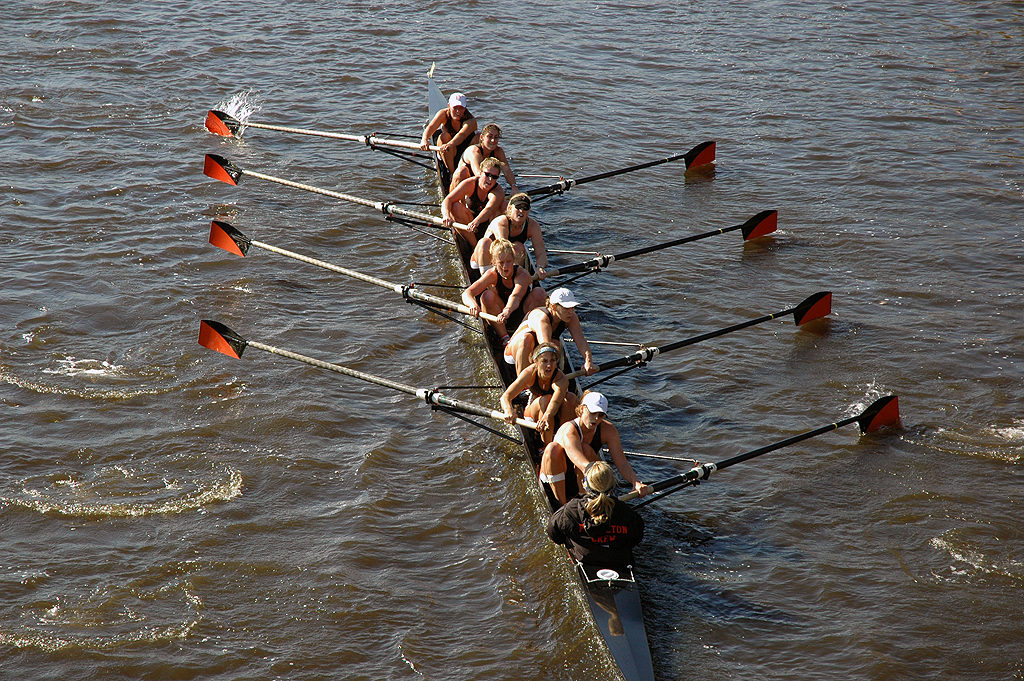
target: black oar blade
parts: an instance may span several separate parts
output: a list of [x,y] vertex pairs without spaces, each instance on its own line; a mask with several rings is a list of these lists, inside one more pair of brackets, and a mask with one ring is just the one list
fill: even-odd
[[797,306],[794,311],[794,318],[797,325],[801,326],[806,323],[825,317],[831,313],[831,308],[832,292],[824,291],[811,295]]
[[209,241],[212,245],[239,256],[245,257],[251,245],[251,241],[241,232],[228,223],[222,221],[214,220],[211,223],[211,229]]
[[753,216],[744,223],[741,229],[744,241],[748,241],[754,239],[764,236],[777,230],[777,210],[765,210]]
[[204,164],[204,174],[212,178],[226,183],[232,185],[238,185],[243,172],[242,169],[236,166],[224,157],[214,154],[206,154]]
[[897,395],[888,395],[877,400],[868,407],[857,419],[858,424],[862,433],[873,432],[887,426],[895,426],[900,420]]
[[699,168],[710,164],[714,162],[716,157],[716,141],[707,141],[693,147],[684,157],[685,166],[687,170]]
[[225,325],[211,320],[202,320],[200,325],[199,344],[207,348],[235,358],[240,358],[247,344],[244,339]]
[[205,121],[205,127],[211,132],[215,134],[227,137],[237,136],[242,124],[236,119],[224,112],[217,110],[209,110],[208,114]]

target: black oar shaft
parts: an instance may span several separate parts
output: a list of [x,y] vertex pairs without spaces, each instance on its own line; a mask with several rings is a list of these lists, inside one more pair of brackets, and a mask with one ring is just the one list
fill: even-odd
[[546,276],[550,277],[560,275],[569,274],[606,267],[614,262],[650,253],[718,235],[737,230],[743,227],[746,223],[690,236],[663,243],[641,248],[610,256],[602,256],[569,266],[547,271]]
[[[596,373],[620,367],[640,364],[648,361],[661,354],[740,330],[751,326],[769,321],[794,312],[798,308],[791,308],[782,311],[743,322],[721,329],[705,333],[662,346],[645,348],[629,355],[598,365]],[[578,370],[566,376],[571,379],[585,374],[584,370]]]
[[600,173],[575,180],[576,185],[583,184],[651,167],[680,160],[686,158],[687,153],[673,155],[662,159],[642,163],[623,168]]
[[[738,455],[716,463],[701,464],[685,472],[650,485],[652,492],[668,491],[656,498],[659,499],[698,480],[706,480],[712,473],[762,455],[841,428],[852,423],[858,423],[862,433],[871,432],[880,428],[897,424],[899,420],[898,402],[896,395],[887,395],[876,400],[861,413],[838,421]],[[622,501],[628,501],[639,496],[635,491],[618,497]]]

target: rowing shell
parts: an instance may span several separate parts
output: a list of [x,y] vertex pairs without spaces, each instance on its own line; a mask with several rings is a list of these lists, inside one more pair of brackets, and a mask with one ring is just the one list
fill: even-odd
[[[653,681],[654,677],[650,652],[643,621],[641,601],[632,566],[628,567],[624,575],[620,570],[604,569],[583,565],[573,561],[575,570],[590,607],[595,623],[624,677],[629,681]],[[483,324],[485,343],[503,387],[507,388],[516,378],[514,368],[503,360],[503,348],[497,335],[489,325]],[[551,500],[540,483],[538,475],[543,447],[536,431],[520,427],[523,446],[533,464],[538,493],[543,497],[550,511],[554,511]],[[467,286],[479,276],[469,265],[473,250],[464,239],[456,239],[465,282]],[[447,100],[432,79],[428,77],[428,98],[429,120],[439,111],[447,107]],[[451,177],[447,168],[435,153],[435,165],[442,194],[446,193]],[[573,367],[563,347],[564,364],[562,370],[567,375],[573,373]],[[579,388],[573,379],[569,388],[579,392]]]

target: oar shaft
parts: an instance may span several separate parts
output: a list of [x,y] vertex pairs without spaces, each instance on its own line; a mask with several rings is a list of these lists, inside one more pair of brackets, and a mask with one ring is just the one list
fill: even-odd
[[683,159],[688,155],[684,153],[670,156],[662,159],[646,162],[623,168],[604,172],[575,180],[576,185],[583,184],[651,167]]
[[[358,135],[284,126],[254,122],[245,122],[237,121],[238,125],[248,127],[297,134],[358,142],[368,146],[384,146],[417,150],[422,150],[419,144],[379,137],[375,135]],[[440,147],[431,145],[427,148],[431,151],[439,151]]]
[[[443,226],[443,219],[426,213],[398,208],[391,204],[386,202],[375,201],[298,182],[254,171],[239,169],[242,174],[285,186],[373,208],[387,215],[397,215],[417,219],[433,225]],[[468,226],[460,223],[455,223],[456,227],[468,229]]]
[[[424,399],[428,403],[448,407],[454,410],[477,415],[499,421],[505,421],[505,412],[448,397],[436,391],[418,388],[339,365],[255,341],[246,341],[247,345],[266,352],[298,361],[319,368],[356,378],[374,384],[389,388]],[[536,423],[518,417],[515,421],[517,425],[536,430]]]
[[658,251],[733,231],[742,229],[746,223],[715,230],[637,249],[613,255],[601,256],[579,263],[556,269],[546,271],[547,277],[569,274],[606,267],[614,262]]
[[[466,306],[440,297],[414,290],[410,286],[406,286],[368,275],[301,254],[258,241],[254,240],[250,242],[252,246],[303,262],[391,290],[405,297],[428,303],[470,316],[470,310]],[[497,321],[497,317],[488,313],[481,311],[478,316],[489,321]]]
[[[791,308],[782,311],[743,322],[724,328],[702,334],[658,347],[648,347],[626,356],[597,366],[593,374],[615,368],[647,362],[660,354],[717,337],[778,318],[795,312],[797,308]],[[566,376],[569,380],[586,374],[583,369],[571,373]]]
[[785,440],[750,451],[722,461],[714,465],[717,471],[769,452],[774,451],[840,428],[858,421],[860,415],[854,417],[850,417],[792,437]]

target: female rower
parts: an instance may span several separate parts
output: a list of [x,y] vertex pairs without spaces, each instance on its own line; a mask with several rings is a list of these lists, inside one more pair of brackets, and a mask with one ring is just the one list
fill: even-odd
[[[576,409],[577,418],[563,424],[558,430],[552,442],[544,448],[540,469],[540,479],[556,507],[563,505],[579,493],[581,476],[589,463],[600,460],[599,453],[602,447],[607,447],[613,463],[625,480],[642,496],[650,492],[650,487],[641,482],[624,455],[617,429],[606,417],[608,402],[601,393],[586,391]],[[566,474],[571,469],[572,475]]]
[[465,150],[460,158],[450,184],[450,190],[454,188],[458,183],[481,172],[480,165],[486,158],[494,157],[501,162],[501,169],[510,188],[513,193],[518,193],[518,187],[505,152],[499,143],[501,132],[499,127],[494,123],[484,126],[479,135],[479,141]]
[[627,504],[619,501],[610,493],[615,484],[615,476],[610,466],[604,460],[589,463],[583,476],[587,497],[574,498],[557,510],[550,519],[547,530],[549,537],[555,542],[566,546],[574,559],[581,563],[594,566],[623,568],[633,564],[632,550],[643,538],[644,522],[641,516]]
[[441,202],[442,224],[446,227],[454,227],[456,233],[466,239],[469,244],[474,247],[489,223],[501,210],[505,200],[505,193],[497,182],[499,175],[500,161],[494,158],[487,158],[481,164],[481,173],[459,183]]
[[546,342],[557,342],[566,328],[571,335],[576,346],[584,360],[583,368],[587,375],[594,373],[595,367],[593,363],[591,351],[574,308],[579,304],[568,288],[558,288],[549,295],[544,305],[532,310],[527,316],[526,323],[520,325],[512,337],[504,352],[505,363],[516,365],[517,372],[521,372],[537,346]]
[[537,277],[541,281],[546,275],[545,270],[547,266],[547,253],[538,222],[529,216],[531,200],[526,193],[517,193],[510,198],[505,213],[495,218],[490,222],[483,238],[478,242],[471,261],[471,266],[475,265],[482,270],[491,265],[488,250],[492,241],[498,238],[509,239],[515,247],[517,260],[521,265],[526,266],[526,249],[525,244],[528,239],[532,243],[536,257]]
[[462,299],[472,315],[478,316],[481,308],[485,311],[496,316],[499,320],[492,323],[503,344],[509,341],[508,328],[515,329],[527,313],[544,301],[544,291],[539,287],[533,287],[532,280],[527,271],[515,264],[512,244],[506,240],[498,240],[492,244],[490,254],[495,267],[484,274],[463,291]]
[[421,149],[427,150],[431,139],[435,132],[441,131],[438,139],[441,157],[450,172],[454,172],[456,159],[460,157],[467,147],[472,144],[477,128],[477,121],[468,109],[465,95],[461,93],[453,93],[448,99],[448,107],[439,111],[426,126],[421,138]]
[[538,345],[532,355],[533,362],[522,371],[501,397],[501,404],[506,416],[506,421],[515,424],[515,412],[511,401],[524,390],[529,390],[530,400],[524,412],[524,417],[535,420],[541,439],[545,444],[551,441],[558,426],[563,422],[572,418],[576,403],[576,396],[568,390],[568,380],[558,368],[561,362],[561,352],[559,346],[551,342]]

